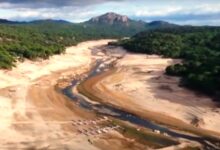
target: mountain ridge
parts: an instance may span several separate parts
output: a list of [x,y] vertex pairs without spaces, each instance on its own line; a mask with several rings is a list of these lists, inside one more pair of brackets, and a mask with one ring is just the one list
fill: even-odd
[[67,24],[73,24],[70,22],[65,20],[59,19],[42,19],[38,20],[34,20],[27,23],[33,23],[31,24],[36,23],[54,23]]
[[166,21],[160,20],[154,20],[156,21],[152,21],[147,23],[149,27],[150,26],[167,26],[172,25],[177,26],[177,24],[170,23]]
[[126,26],[124,27],[134,26],[143,28],[148,27],[157,27],[164,26],[162,27],[173,26],[178,26],[175,24],[160,20],[158,20],[150,22],[146,22],[142,20],[137,20],[139,21],[129,18],[128,16],[119,14],[112,12],[107,12],[107,13],[94,17],[93,17],[90,19],[81,23],[76,23],[65,20],[59,19],[42,19],[27,21],[14,21],[6,19],[0,19],[0,24],[30,24],[49,23],[68,24],[76,24],[95,25],[99,25],[118,26]]
[[109,12],[107,13],[106,13],[102,15],[95,17],[94,17],[87,21],[87,23],[102,24],[106,24],[110,25],[119,24],[129,25],[130,20],[131,21],[128,17],[129,16],[123,15],[121,15],[113,12]]
[[17,21],[13,21],[6,19],[0,19],[0,24],[16,24],[21,23]]

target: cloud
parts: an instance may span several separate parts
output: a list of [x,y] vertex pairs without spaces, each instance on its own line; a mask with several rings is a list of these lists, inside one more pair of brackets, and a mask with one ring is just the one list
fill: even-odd
[[134,16],[133,18],[139,20],[144,20],[148,22],[150,21],[161,20],[162,20],[175,23],[181,24],[185,24],[190,25],[188,24],[195,25],[220,25],[220,13],[213,13],[211,14],[176,14],[161,16],[144,16],[138,17]]
[[143,7],[138,10],[134,13],[134,15],[139,17],[142,16],[164,16],[176,14],[192,14],[196,15],[203,14],[209,14],[216,13],[220,12],[220,4],[200,4],[202,5],[190,6],[192,7],[180,6],[163,6],[155,8]]
[[161,9],[156,9],[152,10],[150,9],[138,10],[135,12],[135,16],[140,16],[138,17],[143,16],[166,16],[166,15],[174,13],[179,11],[183,9],[180,7],[167,7],[169,8]]
[[69,6],[73,6],[77,7],[81,6],[85,6],[97,4],[108,2],[119,2],[124,0],[0,0],[0,8],[16,8],[20,7],[21,8],[30,8],[34,9],[41,8],[57,8]]
[[56,19],[64,19],[70,21],[77,22],[81,22],[86,20],[89,19],[94,16],[99,15],[99,14],[96,8],[93,8],[97,5],[100,5],[104,3],[109,3],[113,2],[116,3],[124,1],[122,0],[0,0],[0,18],[10,19],[11,20],[26,21],[40,19],[49,19],[47,18]]
[[[89,8],[74,8],[74,9],[71,7],[63,7],[61,8],[53,8],[49,9],[45,8],[38,9],[22,8],[18,9],[15,11],[9,11],[10,13],[5,14],[7,15],[2,14],[5,16],[9,19],[11,20],[24,21],[24,20],[26,21],[42,19],[59,19],[66,20],[74,22],[81,22],[91,18],[91,16],[94,16],[99,15],[91,9]],[[1,19],[1,14],[0,17]]]
[[46,19],[50,18],[53,19],[62,19],[74,22],[81,22],[89,19],[92,17],[100,15],[107,12],[111,11],[125,15],[135,19],[141,19],[146,21],[161,20],[169,21],[174,23],[187,24],[199,24],[220,25],[220,7],[219,0],[186,0],[182,1],[176,0],[158,0],[156,1],[148,0],[86,0],[0,0],[0,18],[10,19],[23,21],[23,20]]
[[205,3],[207,4],[202,4],[189,7],[183,6],[175,6],[177,7],[169,6],[165,6],[160,8],[154,9],[156,8],[144,8],[140,9],[134,13],[133,18],[141,20],[149,21],[158,20],[162,20],[183,24],[193,24],[198,25],[202,24],[209,25],[218,25],[220,21],[220,4],[209,4]]

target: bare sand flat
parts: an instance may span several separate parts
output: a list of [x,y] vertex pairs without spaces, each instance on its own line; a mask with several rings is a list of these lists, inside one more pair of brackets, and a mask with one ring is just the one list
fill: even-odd
[[[98,118],[95,114],[81,109],[59,92],[55,88],[59,80],[71,76],[81,75],[90,69],[91,63],[101,58],[108,61],[108,57],[103,54],[101,46],[106,44],[111,40],[101,40],[80,43],[79,45],[67,48],[65,54],[53,56],[49,60],[27,61],[17,63],[17,67],[11,70],[0,70],[0,108],[1,112],[0,117],[1,122],[0,127],[1,134],[0,141],[0,149],[54,149],[93,150],[110,150],[114,149],[123,150],[139,150],[146,149],[146,146],[125,137],[117,132],[92,138],[92,143],[87,141],[89,137],[78,133],[72,124],[72,120],[84,119],[89,120]],[[173,78],[163,75],[165,67],[169,64],[174,62],[174,60],[168,59],[163,59],[157,56],[136,55],[128,54],[117,63],[117,70],[105,74],[102,78],[98,77],[96,81],[91,83],[92,88],[90,92],[98,92],[101,97],[103,96],[104,102],[113,104],[129,111],[136,111],[142,115],[146,112],[153,118],[161,119],[164,114],[172,117],[171,121],[176,121],[175,117],[185,123],[197,125],[202,128],[218,131],[217,126],[219,125],[217,119],[211,123],[207,123],[206,117],[209,119],[215,117],[220,117],[217,114],[218,109],[212,101],[207,97],[198,95],[178,86],[178,78]],[[91,50],[97,49],[98,56],[92,56]],[[199,117],[199,121],[191,122]],[[184,101],[186,100],[193,99],[191,102]],[[201,110],[205,112],[200,116]]]
[[[162,58],[158,56],[152,56],[133,54],[128,54],[122,59],[118,62],[117,67],[118,68],[116,72],[108,74],[98,79],[91,85],[94,89],[93,94],[96,90],[97,95],[103,99],[105,103],[109,103],[122,108],[133,112],[137,112],[141,115],[146,115],[150,112],[156,112],[151,114],[153,117],[156,113],[178,119],[179,124],[184,123],[195,127],[199,129],[205,129],[216,132],[220,133],[220,120],[217,118],[220,118],[220,110],[214,102],[210,98],[200,94],[191,91],[179,86],[179,79],[175,77],[166,76],[164,73],[165,68],[170,64],[180,62],[180,60],[175,60]],[[167,123],[169,120],[167,117]]]
[[65,54],[54,56],[47,60],[36,61],[34,62],[27,60],[17,64],[17,67],[10,70],[0,70],[0,121],[1,119],[0,128],[1,135],[0,138],[0,149],[56,149],[93,150],[99,150],[98,146],[91,145],[88,141],[87,137],[82,135],[77,135],[77,131],[73,128],[71,120],[74,119],[85,119],[89,118],[91,119],[97,117],[92,114],[81,110],[77,107],[69,100],[55,90],[54,86],[59,78],[68,75],[80,75],[88,70],[92,61],[91,51],[90,48],[107,44],[109,40],[100,40],[98,41],[93,41],[85,42],[75,46],[67,48]]
[[84,66],[90,64],[92,60],[91,57],[91,52],[90,48],[94,47],[95,46],[99,46],[105,44],[107,44],[109,40],[98,40],[100,41],[95,41],[85,42],[81,43],[76,46],[70,47],[67,48],[65,54],[52,56],[51,58],[47,60],[37,61],[32,61],[26,60],[22,62],[17,63],[17,67],[10,71],[6,70],[0,70],[0,82],[1,80],[0,88],[4,88],[5,87],[14,85],[27,83],[36,79],[44,75],[47,75],[59,70],[62,70],[74,67]]

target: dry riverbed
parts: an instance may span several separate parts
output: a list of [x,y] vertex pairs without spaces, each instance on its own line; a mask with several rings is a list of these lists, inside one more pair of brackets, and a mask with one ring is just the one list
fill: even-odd
[[[0,130],[1,134],[0,141],[0,150],[9,149],[53,149],[88,150],[99,150],[104,148],[101,145],[109,146],[109,150],[116,146],[120,149],[123,149],[126,139],[117,132],[111,132],[110,134],[98,135],[95,137],[89,137],[82,134],[78,134],[76,127],[73,126],[73,120],[93,120],[98,119],[96,115],[81,109],[68,99],[55,88],[58,81],[68,77],[72,77],[79,76],[89,70],[92,62],[97,59],[91,55],[91,49],[107,44],[110,40],[99,40],[80,43],[79,45],[67,48],[66,53],[61,55],[54,56],[47,60],[41,60],[33,62],[28,60],[17,64],[17,67],[11,70],[0,70],[0,121],[1,119]],[[92,141],[96,144],[91,144],[87,139],[92,138]],[[113,144],[116,140],[117,144]]]
[[[145,118],[171,127],[174,129],[185,131],[189,133],[205,137],[215,137],[219,138],[220,134],[220,122],[218,118],[220,118],[220,110],[214,102],[208,97],[191,91],[179,86],[179,78],[167,76],[164,73],[166,66],[172,64],[182,62],[179,60],[166,59],[158,56],[152,56],[133,54],[127,54],[126,56],[117,62],[116,69],[106,72],[100,75],[96,76],[85,82],[78,88],[80,92],[94,100],[117,107],[126,111],[131,112]],[[189,145],[193,145],[191,142]]]
[[220,118],[220,108],[216,107],[219,106],[213,102],[210,98],[200,94],[191,91],[179,86],[179,78],[177,78],[165,75],[164,73],[166,66],[171,64],[181,62],[178,60],[165,59],[157,56],[148,56],[144,55],[128,54],[122,60],[118,62],[117,67],[118,68],[117,72],[105,78],[97,84],[97,88],[105,87],[106,88],[116,95],[121,96],[125,96],[126,102],[118,99],[117,98],[115,103],[124,107],[139,110],[145,111],[146,110],[156,112],[182,120],[186,123],[194,125],[194,126],[206,129],[220,133],[220,120],[217,118]]
[[[164,147],[159,143],[154,141],[167,141],[168,145],[167,149],[181,149],[188,146],[198,146],[197,143],[186,141],[180,141],[180,144],[171,138],[126,122],[122,122],[118,120],[106,121],[106,123],[99,123],[100,116],[87,110],[81,108],[75,103],[69,99],[59,91],[59,87],[62,88],[68,86],[73,78],[82,78],[90,69],[93,63],[100,59],[105,60],[107,65],[112,53],[108,54],[108,48],[102,47],[112,40],[101,40],[80,43],[79,45],[67,48],[65,54],[54,56],[47,60],[39,60],[34,62],[26,60],[17,64],[17,67],[11,70],[0,70],[0,118],[1,122],[0,127],[1,134],[0,141],[0,149],[46,149],[94,150],[147,150],[149,146],[156,148]],[[197,133],[201,132],[206,135],[212,134],[217,136],[219,132],[219,114],[219,110],[213,102],[207,97],[199,95],[178,86],[178,79],[169,77],[164,75],[164,68],[175,61],[170,59],[163,59],[157,56],[152,56],[128,54],[118,61],[115,70],[106,72],[88,80],[88,83],[83,83],[88,89],[94,101],[93,96],[98,97],[100,102],[113,105],[127,111],[135,113],[150,120],[156,121],[160,120],[160,123],[165,124],[170,123],[170,125],[177,126]],[[120,124],[120,130],[112,130]],[[113,56],[117,58],[117,51]],[[203,128],[209,130],[201,130]]]

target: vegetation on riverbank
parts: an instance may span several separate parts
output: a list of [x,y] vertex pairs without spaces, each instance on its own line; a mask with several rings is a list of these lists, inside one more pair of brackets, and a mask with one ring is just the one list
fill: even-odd
[[29,22],[31,23],[0,24],[0,68],[6,69],[10,69],[14,66],[16,61],[25,59],[25,58],[33,60],[39,58],[46,59],[52,55],[56,54],[60,54],[65,52],[65,47],[75,45],[83,41],[92,40],[111,38],[120,38],[126,36],[131,36],[139,31],[134,31],[129,27],[122,30],[114,26],[107,26],[83,24],[76,24],[65,22],[56,21],[50,20],[41,20],[43,21]]
[[168,29],[164,29],[142,32],[127,40],[123,40],[115,45],[120,45],[132,52],[163,55],[164,57],[179,58],[184,60],[183,64],[178,64],[171,66],[167,67],[166,72],[167,74],[182,77],[181,84],[188,87],[201,91],[204,93],[218,97],[220,94],[220,44],[220,27],[177,27],[179,28]]
[[[100,91],[97,87],[98,82],[109,76],[114,73],[115,73],[116,69],[113,70],[110,70],[90,78],[84,81],[79,85],[77,87],[78,92],[83,95],[96,102],[102,103],[119,109],[136,115],[149,120],[168,127],[176,131],[179,131],[189,133],[200,136],[203,139],[209,140],[213,142],[216,142],[220,140],[216,137],[219,137],[219,133],[199,128],[195,127],[184,122],[180,120],[166,115],[162,115],[159,113],[149,111],[145,110],[145,112],[137,111],[133,110],[130,108],[125,108],[119,105],[110,103],[108,99],[117,99],[119,98],[111,94],[111,96],[106,96],[107,92],[109,95],[109,91],[101,92]],[[104,85],[101,87],[105,89]],[[124,99],[119,99],[125,101],[127,101]]]

